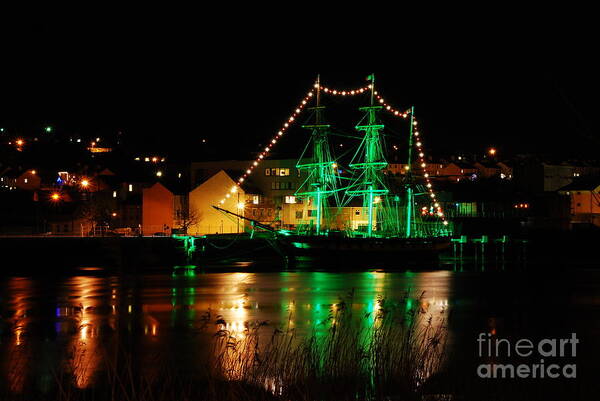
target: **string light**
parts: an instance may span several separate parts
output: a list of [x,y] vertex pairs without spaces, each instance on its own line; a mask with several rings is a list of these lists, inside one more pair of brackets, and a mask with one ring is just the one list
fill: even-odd
[[[326,94],[337,96],[355,96],[367,92],[372,88],[372,84],[359,88],[347,90],[342,90],[334,89],[324,86],[320,86],[316,82],[313,87],[301,101],[294,111],[286,120],[282,127],[272,139],[270,142],[246,170],[245,174],[237,178],[236,184],[231,191],[232,194],[262,161],[276,143],[278,138],[282,137],[288,129],[296,120],[315,95],[313,90],[317,88]],[[433,203],[431,209],[435,209],[435,213],[442,221],[445,226],[449,224],[440,205],[436,200],[436,195],[433,189],[425,160],[425,155],[423,151],[423,142],[419,131],[415,130],[413,133],[414,137],[419,138],[413,145],[417,148],[420,165],[423,171],[430,197]],[[383,97],[376,91],[373,92],[378,102],[388,112],[396,117],[407,119],[411,113],[411,109],[402,111],[387,103]],[[413,128],[418,126],[418,121],[413,114],[412,119]],[[229,196],[218,201],[222,205]],[[411,166],[406,166],[407,172]],[[426,211],[426,206],[422,210]]]
[[362,94],[366,92],[370,89],[370,85],[368,86],[367,86],[355,89],[347,90],[340,90],[329,88],[324,86],[320,86],[320,90],[327,94],[339,96],[353,96]]
[[[245,173],[236,179],[236,185],[229,191],[234,194],[237,190],[237,187],[241,186],[248,176],[252,174],[253,170],[258,167],[273,147],[289,128],[298,119],[299,115],[303,112],[314,96],[313,90],[310,90],[295,108],[291,115],[290,114],[281,127],[263,150],[251,164],[246,168]],[[225,199],[229,198],[231,194],[227,193],[218,203],[222,205],[225,203]],[[314,83],[313,88],[318,88],[318,84]]]
[[[420,132],[415,129],[413,135],[415,138],[419,138],[414,144],[418,152],[419,162],[424,174],[424,177],[426,181],[426,186],[433,204],[430,209],[436,211],[430,213],[431,215],[436,214],[442,221],[443,225],[447,226],[449,224],[445,217],[445,215],[440,205],[436,200],[436,194],[433,189],[433,185],[432,185],[425,160],[425,154],[423,150],[423,143]],[[374,92],[375,97],[385,110],[396,117],[400,117],[406,120],[412,112],[411,108],[405,111],[401,111],[388,104],[380,94],[376,92]],[[414,115],[412,117],[412,123],[415,128],[418,126],[418,121]],[[422,212],[423,215],[427,214],[427,207],[423,207]]]

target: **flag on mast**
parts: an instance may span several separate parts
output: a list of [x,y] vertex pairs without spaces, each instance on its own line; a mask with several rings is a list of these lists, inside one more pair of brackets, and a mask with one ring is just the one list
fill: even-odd
[[371,74],[367,76],[366,80],[368,81],[372,81],[374,78],[374,74]]

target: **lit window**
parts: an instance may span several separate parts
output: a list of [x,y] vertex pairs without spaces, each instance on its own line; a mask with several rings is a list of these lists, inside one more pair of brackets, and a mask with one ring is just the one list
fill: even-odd
[[117,196],[117,191],[113,191],[113,198],[116,198]]
[[270,175],[271,170],[272,169],[268,168],[266,169],[265,170],[265,174],[266,176],[270,176],[271,174]]
[[253,195],[252,202],[252,203],[256,205],[259,204],[259,196],[257,195]]
[[26,177],[24,180],[25,185],[27,182],[28,184],[28,180]]
[[285,203],[291,204],[295,204],[296,202],[296,197],[294,196],[285,196]]
[[133,185],[131,184],[129,184],[128,187],[129,192],[132,192],[133,190]]

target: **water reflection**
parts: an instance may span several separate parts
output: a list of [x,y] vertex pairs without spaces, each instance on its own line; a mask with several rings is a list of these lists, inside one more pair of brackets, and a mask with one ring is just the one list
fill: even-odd
[[[75,385],[79,388],[85,388],[89,386],[92,378],[100,363],[99,342],[102,321],[105,317],[96,312],[103,302],[101,295],[109,285],[104,278],[85,276],[78,276],[67,279],[65,286],[68,290],[61,298],[61,303],[57,309],[57,316],[61,334],[66,335],[73,330],[67,348],[71,353],[67,360],[70,367],[70,373],[74,376]],[[116,292],[115,298],[111,298],[111,307],[116,308]]]
[[[29,380],[42,387],[53,385],[56,370],[71,376],[78,389],[93,386],[96,374],[112,364],[116,349],[120,347],[135,354],[140,375],[155,375],[162,358],[170,358],[185,370],[198,370],[198,361],[208,350],[207,344],[218,329],[226,330],[234,341],[244,341],[254,322],[268,322],[268,327],[261,329],[265,339],[269,339],[274,328],[292,329],[297,339],[310,334],[323,335],[331,322],[330,315],[344,299],[356,315],[369,317],[361,320],[364,327],[373,327],[382,299],[399,299],[410,291],[410,302],[434,315],[449,306],[451,272],[408,273],[393,273],[380,271],[343,273],[317,272],[217,273],[207,274],[193,270],[170,274],[112,277],[103,277],[98,273],[61,278],[9,278],[3,281],[2,311],[3,325],[9,329],[10,341],[1,341],[0,350],[7,387],[13,393],[22,392]],[[206,316],[210,310],[211,321],[207,323]],[[220,325],[215,325],[218,316],[222,320]],[[418,297],[425,290],[424,298]],[[197,335],[202,332],[210,335]]]
[[9,313],[8,319],[3,322],[11,331],[12,337],[6,346],[5,352],[3,352],[4,368],[7,378],[8,387],[11,392],[17,393],[21,393],[24,387],[28,363],[32,356],[32,347],[28,338],[28,331],[31,320],[29,313],[31,306],[30,298],[33,287],[32,281],[27,278],[15,277],[8,280],[6,291],[3,291],[9,301],[8,307]]

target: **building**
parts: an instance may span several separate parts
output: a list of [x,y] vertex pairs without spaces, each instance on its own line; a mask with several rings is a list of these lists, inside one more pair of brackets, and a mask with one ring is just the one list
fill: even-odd
[[479,172],[476,167],[468,163],[461,161],[454,161],[447,164],[444,168],[440,169],[440,176],[452,181],[456,181],[458,182],[464,179],[471,178]]
[[29,191],[36,190],[40,188],[41,184],[41,179],[35,170],[30,169],[25,171],[19,170],[9,170],[4,172],[0,177],[0,186],[5,188],[14,189],[19,189]]
[[142,190],[142,231],[143,235],[154,235],[158,233],[169,235],[171,234],[175,220],[175,195],[160,182],[157,182],[151,186]]
[[[247,178],[242,186],[248,196],[252,195],[252,199],[248,202],[245,214],[249,217],[278,228],[294,224],[294,220],[289,222],[287,216],[295,216],[295,214],[284,213],[282,209],[293,209],[297,206],[285,206],[299,204],[300,200],[296,198],[295,193],[307,177],[305,172],[296,168],[297,159],[266,159],[261,162],[260,166]],[[198,162],[192,163],[190,177],[193,186],[197,186],[205,181],[206,177],[210,177],[222,170],[228,173],[231,179],[237,179],[253,161],[243,161],[231,160],[226,161]],[[218,197],[224,195],[214,194]]]
[[[244,220],[217,210],[213,206],[219,207],[237,214],[244,215],[248,213],[246,206],[254,201],[254,196],[248,198],[244,189],[239,187],[231,176],[224,171],[221,170],[214,174],[204,177],[196,187],[188,193],[187,210],[182,213],[188,213],[188,219],[192,221],[187,226],[187,233],[191,235],[220,234],[237,233],[244,232],[246,224]],[[264,221],[264,217],[252,216],[257,220]],[[220,203],[224,197],[226,201]]]
[[491,160],[483,160],[474,163],[473,165],[477,170],[478,177],[485,178],[500,177],[502,170],[500,166],[495,162]]
[[503,162],[498,162],[497,165],[500,169],[500,177],[503,179],[512,179],[513,175],[513,168],[512,164],[507,161],[501,161]]
[[600,178],[596,177],[589,177],[576,180],[560,189],[559,193],[569,196],[570,202],[570,207],[571,223],[576,224],[587,223],[600,226]]
[[575,180],[581,177],[596,176],[600,176],[600,168],[592,163],[572,162],[551,162],[532,160],[525,160],[514,167],[514,178],[517,185],[518,189],[533,192],[554,192],[560,190]]
[[400,176],[405,175],[408,170],[408,164],[404,163],[389,163],[386,168],[385,171],[389,174],[393,176]]

